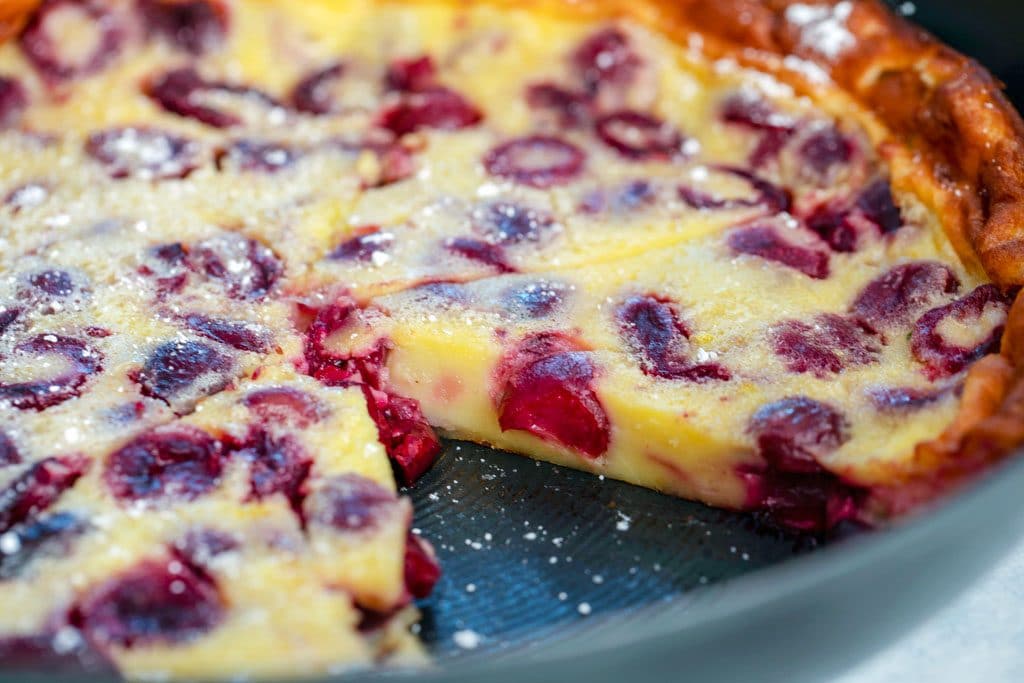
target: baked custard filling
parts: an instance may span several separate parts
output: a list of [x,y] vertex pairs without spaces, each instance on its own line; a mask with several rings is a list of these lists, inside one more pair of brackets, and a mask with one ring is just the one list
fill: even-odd
[[[0,652],[44,652],[87,662],[98,656],[131,678],[307,675],[423,657],[408,627],[439,574],[429,543],[410,532],[411,505],[395,491],[427,471],[441,449],[433,430],[722,507],[764,511],[783,526],[812,533],[886,514],[872,491],[895,486],[918,444],[938,438],[957,417],[967,369],[999,346],[1011,301],[975,263],[962,259],[929,202],[897,184],[866,113],[839,114],[769,74],[705,55],[697,38],[681,45],[630,19],[593,19],[483,3],[272,2],[47,0],[0,50],[0,490],[0,585],[5,591]],[[840,16],[832,34],[797,10],[785,16],[826,51],[845,49]],[[789,66],[829,89],[827,72],[794,57]]]

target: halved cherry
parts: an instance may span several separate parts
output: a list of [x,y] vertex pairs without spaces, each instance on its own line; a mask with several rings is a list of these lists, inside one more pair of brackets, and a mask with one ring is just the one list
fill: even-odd
[[896,231],[904,224],[900,209],[896,204],[894,200],[890,183],[885,178],[879,178],[867,186],[856,199],[855,206],[864,216],[878,226],[883,235]]
[[205,80],[193,67],[181,67],[156,76],[146,87],[146,94],[166,111],[185,117],[191,118],[213,127],[222,128],[243,124],[246,118],[246,113],[255,110],[265,118],[284,111],[283,106],[269,95],[253,87],[227,82]]
[[11,127],[17,124],[20,120],[23,112],[27,107],[29,103],[28,95],[20,81],[13,77],[0,75],[0,129]]
[[955,386],[936,389],[928,389],[901,387],[877,388],[868,391],[868,395],[875,408],[879,411],[898,414],[922,409],[953,393]]
[[295,388],[282,386],[258,389],[246,394],[242,401],[246,407],[261,419],[264,423],[293,425],[297,427],[306,427],[325,418],[330,412],[326,405],[316,397],[304,391]]
[[192,500],[210,491],[218,485],[223,468],[225,454],[221,444],[204,431],[183,425],[158,428],[135,438],[110,455],[105,464],[104,479],[111,493],[120,500],[129,502],[145,500],[187,501]]
[[856,149],[851,140],[834,126],[828,126],[813,133],[802,142],[797,151],[806,168],[812,172],[817,178],[826,179],[830,176],[834,167],[847,164],[852,159]]
[[573,91],[551,83],[544,82],[529,85],[526,91],[526,102],[532,109],[550,113],[554,116],[557,124],[562,127],[580,127],[590,118],[590,100],[586,94]]
[[568,287],[562,283],[550,281],[530,281],[510,287],[502,292],[500,299],[504,308],[514,315],[530,318],[541,318],[549,316],[563,304]]
[[820,461],[848,440],[846,419],[833,407],[803,396],[792,396],[764,405],[755,412],[750,421],[748,430],[756,439],[759,455],[775,470],[792,473],[818,473],[824,471]]
[[50,507],[88,470],[90,462],[87,458],[77,455],[70,456],[49,457],[32,465],[0,491],[0,533],[6,532],[16,525],[24,523]]
[[282,494],[297,513],[301,513],[302,502],[306,494],[306,482],[313,463],[312,459],[295,439],[289,435],[276,437],[263,428],[254,428],[242,443],[235,448],[234,454],[249,463],[250,499],[261,500],[276,493]]
[[218,170],[228,169],[249,172],[257,172],[269,174],[276,173],[290,166],[298,159],[301,154],[298,150],[283,143],[248,140],[238,140],[229,145],[226,149],[219,150],[215,156],[215,162]]
[[333,92],[334,85],[345,75],[345,65],[339,62],[322,68],[308,75],[298,82],[293,89],[290,98],[291,103],[297,110],[308,114],[323,115],[336,112],[338,108]]
[[479,109],[459,94],[447,88],[439,87],[433,89],[404,94],[397,103],[387,108],[380,114],[378,125],[399,136],[426,128],[442,130],[457,130],[477,125],[484,117]]
[[813,247],[809,243],[801,244],[783,233],[781,227],[770,225],[753,225],[733,230],[727,238],[728,245],[734,253],[751,255],[770,261],[776,262],[798,271],[814,279],[823,279],[828,277],[830,256],[826,251]]
[[432,57],[428,55],[421,55],[416,57],[397,59],[391,62],[385,76],[385,84],[387,88],[402,92],[420,92],[437,87],[436,66]]
[[176,242],[156,246],[150,249],[145,253],[142,264],[137,269],[140,274],[153,278],[158,299],[165,299],[168,295],[180,292],[184,287],[187,281],[189,271],[188,254],[183,244]]
[[72,610],[71,620],[92,642],[129,648],[160,643],[185,643],[197,639],[215,628],[224,620],[227,604],[213,578],[203,571],[173,556],[167,558],[145,560],[121,574],[89,590]]
[[400,500],[393,492],[369,478],[356,474],[344,474],[325,479],[306,496],[303,507],[308,523],[328,526],[343,532],[359,532],[375,528],[396,514],[401,508]]
[[206,240],[196,245],[188,254],[188,262],[198,271],[213,279],[223,282],[230,295],[240,299],[257,300],[266,296],[278,281],[283,271],[283,265],[275,253],[268,247],[253,239],[230,233]]
[[855,252],[866,238],[888,234],[902,227],[903,221],[900,210],[894,202],[889,183],[882,178],[871,183],[857,196],[851,205],[843,201],[827,203],[814,209],[804,219],[804,223],[827,243],[834,252]]
[[916,261],[895,266],[866,285],[850,306],[850,313],[876,331],[905,325],[929,307],[959,290],[961,282],[948,266],[934,261]]
[[335,260],[369,262],[373,260],[375,254],[386,254],[394,243],[394,232],[381,232],[379,226],[369,226],[357,230],[356,234],[344,241],[328,254],[327,258]]
[[769,334],[775,353],[792,373],[810,373],[818,377],[824,377],[841,372],[848,367],[876,363],[881,349],[878,339],[856,321],[836,314],[827,313],[816,315],[811,323],[795,320],[786,320],[771,327]]
[[18,319],[21,313],[21,309],[16,307],[0,309],[0,337],[2,337],[6,332]]
[[227,373],[233,366],[233,359],[211,346],[202,342],[189,340],[172,340],[159,345],[152,353],[135,377],[144,395],[160,399],[171,404],[187,397],[208,395],[222,388],[228,382]]
[[220,319],[198,314],[189,314],[183,319],[189,328],[205,337],[227,345],[239,350],[261,353],[265,353],[269,348],[271,337],[269,330],[262,326],[250,323]]
[[603,87],[622,87],[632,82],[643,62],[630,45],[629,37],[619,27],[608,27],[591,35],[580,44],[571,55],[571,62],[588,93],[595,93]]
[[28,296],[43,296],[49,299],[63,299],[69,297],[79,289],[70,273],[64,270],[49,268],[28,275],[27,282],[34,291]]
[[174,45],[194,55],[199,55],[220,46],[228,32],[229,14],[227,5],[220,0],[138,0],[137,5],[145,28],[150,35],[162,37]]
[[958,373],[973,361],[998,349],[1009,307],[1006,299],[994,285],[981,285],[964,297],[945,305],[928,311],[917,320],[911,336],[911,350],[915,358],[924,365],[926,375],[932,380]]
[[746,504],[749,509],[764,511],[771,522],[787,530],[808,533],[820,533],[830,531],[842,522],[857,521],[868,494],[866,490],[858,486],[844,482],[841,478],[829,472],[808,474],[792,473],[746,467],[740,467],[738,474],[748,487]]
[[93,0],[46,0],[34,14],[20,35],[20,46],[26,56],[47,83],[55,84],[94,73],[102,69],[117,55],[123,40],[123,30],[107,4]]
[[753,168],[758,168],[778,157],[783,148],[796,131],[795,121],[789,116],[779,112],[764,99],[758,95],[747,91],[742,91],[726,98],[721,107],[720,115],[726,123],[744,127],[760,133],[761,139],[750,154],[748,161]]
[[490,175],[506,178],[520,184],[542,189],[571,182],[582,172],[585,160],[585,153],[574,145],[555,137],[535,135],[509,141],[494,148],[485,155],[483,162],[485,168]]
[[104,130],[91,134],[86,143],[86,150],[89,155],[106,166],[111,177],[119,179],[132,177],[155,180],[186,177],[201,163],[199,145],[186,137],[147,127],[122,127]]
[[610,422],[593,386],[598,372],[589,354],[581,350],[578,342],[565,335],[553,332],[536,334],[523,340],[504,354],[498,365],[494,395],[501,429],[526,431],[544,440],[553,442],[574,450],[590,458],[598,458],[607,451],[610,440]]
[[678,187],[678,196],[692,208],[716,210],[730,210],[763,206],[770,214],[789,210],[793,200],[789,191],[745,169],[727,166],[714,167],[713,172],[734,176],[746,182],[756,194],[752,197],[718,197],[683,184]]
[[664,161],[680,156],[682,152],[683,136],[675,127],[651,115],[631,110],[621,110],[606,115],[598,119],[595,124],[595,129],[598,136],[604,143],[628,159],[648,161],[655,160]]
[[514,245],[523,242],[538,242],[543,234],[554,226],[554,218],[545,212],[524,205],[506,201],[499,201],[473,211],[473,229],[495,244],[504,245]]
[[418,402],[386,391],[364,386],[364,393],[367,398],[368,410],[378,429],[378,435],[393,465],[400,483],[412,485],[433,465],[441,451],[440,441],[424,416]]
[[421,599],[428,597],[439,579],[441,574],[441,570],[432,546],[419,536],[409,532],[407,537],[404,560],[404,579],[407,592],[414,598]]
[[480,263],[492,268],[499,273],[511,273],[517,270],[508,260],[504,250],[500,245],[469,237],[457,237],[446,240],[444,244],[445,249],[466,259]]
[[65,367],[52,376],[44,379],[21,382],[0,382],[0,401],[8,401],[13,407],[23,410],[30,409],[40,411],[59,404],[79,395],[82,387],[89,377],[102,369],[103,355],[81,339],[51,334],[40,334],[14,346],[14,354],[5,359],[9,362],[26,362],[36,365],[42,359],[58,357],[65,361]]

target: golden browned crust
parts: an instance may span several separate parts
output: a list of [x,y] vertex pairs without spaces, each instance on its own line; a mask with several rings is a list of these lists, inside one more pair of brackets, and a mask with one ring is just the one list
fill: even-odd
[[[816,100],[832,100],[833,108],[856,103],[847,113],[864,123],[892,168],[894,186],[914,193],[938,218],[967,267],[980,268],[1010,296],[1024,287],[1024,122],[1003,94],[999,83],[980,65],[946,46],[926,32],[894,15],[878,0],[530,0],[488,0],[494,3],[589,17],[628,16],[684,44],[699,34],[701,49],[712,58],[727,58],[773,73]],[[893,489],[881,491],[880,500],[889,511],[904,511],[1024,445],[1024,292],[1011,309],[1001,353],[981,360],[968,371],[958,416],[938,439],[918,445],[912,458],[886,474]],[[40,0],[0,1],[0,40],[15,35]],[[808,32],[808,26],[842,31],[839,43],[828,31]],[[806,66],[830,77],[831,83],[821,83]],[[471,5],[477,0],[454,0]]]

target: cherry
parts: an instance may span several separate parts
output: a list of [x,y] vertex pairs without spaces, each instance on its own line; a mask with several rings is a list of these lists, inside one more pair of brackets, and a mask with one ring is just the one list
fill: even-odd
[[642,64],[642,60],[632,49],[627,35],[618,27],[608,27],[593,34],[581,43],[571,55],[571,62],[577,74],[582,80],[587,93],[594,94],[601,88],[610,86],[622,87],[633,81]]
[[0,430],[0,467],[5,467],[22,462],[22,458],[13,440],[4,432]]
[[960,281],[950,268],[943,264],[931,261],[916,261],[895,266],[866,285],[850,306],[850,313],[873,330],[880,331],[906,325],[939,300],[960,290]]
[[284,144],[273,142],[260,142],[249,140],[240,140],[233,143],[225,149],[218,151],[215,158],[217,170],[232,169],[247,172],[256,172],[272,174],[291,166],[301,155],[298,151]]
[[17,525],[5,533],[16,540],[14,551],[0,553],[0,581],[17,578],[34,559],[48,556],[53,557],[66,557],[69,553],[72,540],[86,529],[87,525],[74,515],[67,512],[59,512]]
[[312,524],[320,524],[345,532],[358,532],[373,529],[401,509],[400,501],[394,493],[371,479],[357,474],[350,473],[327,478],[310,491],[303,504],[306,519]]
[[415,534],[409,533],[407,537],[404,559],[404,578],[406,590],[413,598],[422,599],[429,596],[441,575],[441,569],[434,552],[429,543]]
[[241,400],[245,406],[265,423],[291,425],[296,427],[305,428],[325,418],[329,413],[329,409],[319,399],[303,391],[289,387],[269,387],[252,391]]
[[13,348],[17,355],[34,357],[59,356],[66,360],[68,367],[58,374],[46,379],[14,383],[0,382],[0,401],[8,401],[16,408],[24,410],[29,409],[40,411],[56,405],[77,396],[90,375],[97,373],[102,369],[102,355],[85,342],[79,339],[51,334],[41,334],[24,341]]
[[744,169],[719,165],[714,171],[741,178],[748,183],[755,192],[755,197],[731,198],[721,198],[697,190],[688,186],[679,186],[677,191],[680,199],[694,209],[729,210],[762,206],[770,213],[786,212],[791,208],[792,198],[790,192]]
[[334,97],[333,89],[337,82],[345,75],[345,65],[341,63],[335,63],[318,70],[306,76],[296,84],[291,93],[290,100],[294,108],[305,113],[315,115],[323,115],[336,113],[339,109]]
[[585,153],[574,145],[555,137],[536,135],[515,139],[495,147],[486,154],[483,161],[485,168],[490,175],[501,177],[523,185],[542,189],[571,182],[582,172],[585,159]]
[[606,115],[598,119],[595,124],[595,130],[599,138],[607,145],[627,159],[642,161],[656,160],[661,161],[669,160],[682,154],[683,137],[674,127],[650,115],[630,110],[621,110]]
[[378,429],[378,435],[396,471],[399,481],[410,486],[431,467],[440,453],[441,445],[437,436],[426,420],[418,402],[364,385],[364,393],[367,398],[368,410]]
[[779,229],[766,225],[754,225],[732,231],[727,242],[732,251],[738,254],[748,254],[767,260],[776,262],[798,271],[814,279],[823,279],[829,276],[829,254],[821,250],[792,243],[781,234]]
[[837,410],[830,406],[803,396],[785,398],[763,406],[755,412],[747,429],[755,437],[759,454],[771,468],[782,472],[807,474],[823,472],[820,460],[847,441],[847,421]]
[[778,112],[768,103],[758,96],[747,92],[740,92],[728,97],[723,103],[721,109],[721,118],[727,123],[746,128],[759,133],[762,137],[748,158],[748,163],[754,168],[759,168],[771,160],[777,158],[784,147],[797,130],[791,118]]
[[114,179],[135,178],[158,180],[187,177],[199,164],[199,148],[196,143],[184,137],[151,128],[121,127],[93,133],[86,142],[86,152],[106,167],[109,175]]
[[353,300],[341,299],[336,302],[319,310],[306,332],[305,355],[309,374],[328,386],[347,386],[369,382],[375,382],[386,352],[386,347],[380,345],[363,358],[356,358],[337,354],[328,350],[325,346],[327,339],[335,332],[359,320],[360,312]]
[[869,235],[884,235],[899,229],[903,223],[899,208],[895,205],[888,182],[879,180],[868,185],[856,198],[852,205],[832,203],[823,205],[813,210],[804,220],[806,226],[819,235],[834,251],[847,253],[856,251],[862,239]]
[[62,299],[71,296],[77,288],[71,275],[67,271],[54,269],[47,269],[31,274],[27,279],[29,285],[39,293],[49,298],[56,299]]
[[0,310],[0,337],[2,337],[5,333],[17,320],[21,313],[21,309],[13,307]]
[[515,316],[531,318],[541,318],[548,317],[563,304],[566,286],[560,283],[545,281],[529,281],[524,283],[515,285],[503,291],[500,297],[503,307]]
[[82,456],[74,455],[47,458],[37,462],[11,481],[0,492],[0,533],[5,533],[17,525],[27,522],[56,503],[63,493],[74,485],[77,481],[88,469],[90,461]]
[[658,197],[657,189],[648,180],[633,180],[620,187],[607,192],[599,189],[585,196],[579,208],[586,213],[597,213],[608,210],[616,214],[628,214],[654,204]]
[[[123,39],[122,28],[112,15],[106,4],[95,0],[46,0],[32,16],[20,37],[20,46],[26,56],[47,83],[54,84],[95,73],[105,67],[119,52]],[[67,44],[65,33],[70,25],[81,32],[80,36],[92,39],[89,49],[75,54],[62,55],[62,50]],[[76,40],[76,45],[82,44],[83,40]]]
[[651,295],[628,297],[617,309],[616,316],[620,331],[631,351],[642,359],[642,369],[647,374],[665,379],[686,380],[700,382],[711,380],[729,380],[732,374],[724,367],[716,363],[693,363],[688,357],[690,331],[680,319],[674,304],[668,299]]
[[789,371],[797,373],[810,373],[818,377],[824,377],[841,372],[847,367],[875,363],[881,349],[876,339],[857,322],[849,318],[830,313],[816,315],[811,324],[796,320],[787,320],[773,326],[768,333],[775,351]]
[[172,403],[191,392],[200,380],[205,380],[199,389],[204,396],[221,389],[227,382],[226,375],[234,363],[231,358],[205,343],[190,340],[184,341],[176,340],[163,343],[155,349],[135,377],[144,395]]
[[889,182],[884,179],[877,179],[866,187],[860,194],[855,203],[855,207],[869,220],[879,227],[880,231],[884,234],[893,232],[901,227],[903,223],[900,209],[895,203]]
[[180,559],[145,560],[114,578],[91,589],[72,610],[72,620],[94,643],[112,644],[128,648],[159,643],[184,643],[194,640],[213,629],[223,621],[227,605],[212,577]]
[[516,272],[516,268],[508,262],[503,248],[499,245],[469,237],[455,237],[447,240],[444,245],[447,250],[462,257],[488,266],[500,273],[507,273]]
[[85,676],[99,680],[117,680],[118,675],[114,664],[84,639],[78,637],[69,649],[61,641],[59,648],[55,629],[45,633],[4,637],[0,639],[0,658],[7,673],[26,672],[26,680],[38,680],[41,675],[54,675],[55,680],[69,680]]
[[403,92],[420,92],[432,89],[437,86],[435,62],[428,54],[415,57],[395,60],[389,65],[385,78],[385,84],[388,89]]
[[29,105],[28,95],[20,81],[13,77],[0,75],[0,129],[11,127],[17,124],[20,120],[23,112]]
[[812,474],[790,473],[742,467],[737,472],[747,485],[747,508],[765,511],[771,521],[785,529],[808,533],[818,533],[832,530],[843,521],[856,520],[868,494],[864,489],[844,482],[834,474],[827,472]]
[[369,262],[373,260],[373,255],[377,253],[387,253],[394,243],[394,234],[390,232],[381,232],[379,226],[367,226],[356,231],[354,235],[344,241],[328,254],[327,258],[334,260]]
[[535,83],[527,87],[526,102],[532,109],[550,112],[560,126],[569,128],[582,126],[590,117],[590,103],[586,94],[572,91],[551,83]]
[[277,493],[283,494],[296,512],[301,512],[302,501],[306,494],[305,487],[313,462],[298,442],[290,436],[275,437],[262,428],[253,428],[243,443],[238,446],[235,453],[244,460],[249,462],[250,499],[259,500]]
[[491,204],[485,208],[476,210],[473,215],[473,228],[494,244],[512,245],[527,241],[532,242],[539,241],[543,233],[554,226],[554,219],[547,213],[519,204],[504,201]]
[[[50,188],[45,184],[41,182],[28,182],[12,189],[6,196],[3,201],[4,204],[12,207],[13,212],[17,212],[23,209],[35,207],[44,203],[50,197]],[[0,128],[2,128],[2,121],[0,121]]]
[[402,96],[399,102],[385,109],[380,116],[377,124],[398,136],[426,128],[445,130],[457,130],[477,125],[483,118],[483,113],[459,94],[447,88],[438,87],[433,89],[409,93]]
[[188,254],[188,263],[198,271],[213,279],[223,282],[231,296],[241,299],[256,300],[264,298],[272,289],[283,273],[283,264],[272,250],[255,240],[232,233],[206,240],[195,246]]
[[810,169],[819,178],[827,178],[835,166],[849,163],[853,156],[855,149],[853,143],[834,126],[830,126],[812,134],[801,143],[798,152],[806,168]]
[[110,455],[106,461],[104,479],[111,493],[120,500],[129,502],[143,500],[190,501],[214,489],[218,484],[223,468],[224,452],[221,444],[203,431],[184,425],[158,428],[135,438]]
[[472,297],[464,283],[442,280],[430,280],[422,283],[410,290],[418,295],[420,299],[427,299],[433,304],[471,304]]
[[143,275],[154,278],[156,287],[156,294],[159,299],[165,299],[169,294],[180,292],[185,286],[188,276],[188,268],[187,253],[182,243],[170,243],[151,248],[147,251],[144,261],[138,268],[138,272]]
[[870,398],[876,409],[883,412],[900,413],[922,409],[937,401],[950,392],[950,389],[928,390],[913,388],[897,387],[899,388],[885,388],[875,389],[868,392]]
[[228,31],[229,16],[228,7],[219,0],[138,0],[137,5],[145,28],[149,35],[164,38],[177,47],[194,55],[200,55],[221,45]]
[[219,556],[237,549],[239,545],[238,539],[226,532],[211,528],[192,529],[182,538],[173,543],[173,552],[186,560],[187,564],[198,567],[208,566],[212,560]]
[[[241,110],[254,105],[268,111],[283,111],[282,105],[264,92],[251,87],[232,83],[204,80],[193,67],[182,67],[164,73],[154,78],[146,87],[146,94],[166,111],[185,117],[191,118],[216,128],[226,128],[244,123]],[[234,106],[227,110],[202,101],[212,95],[221,100],[230,99]]]
[[547,332],[527,337],[504,354],[498,365],[494,396],[502,431],[523,430],[540,438],[575,450],[587,457],[597,458],[607,451],[610,438],[610,422],[593,387],[597,371],[590,357],[580,349],[578,342],[561,333]]
[[269,331],[262,327],[254,324],[213,318],[198,314],[190,314],[185,317],[185,323],[189,328],[207,338],[227,345],[241,351],[265,353],[269,350],[271,340]]
[[[958,373],[973,361],[997,349],[1004,329],[1008,306],[1005,298],[993,284],[981,285],[962,298],[924,313],[917,321],[911,336],[911,350],[914,357],[925,366],[925,374],[932,380]],[[949,340],[945,337],[943,327],[947,325],[972,328],[972,332],[985,332],[984,336],[973,335],[968,346],[963,346],[956,340]]]

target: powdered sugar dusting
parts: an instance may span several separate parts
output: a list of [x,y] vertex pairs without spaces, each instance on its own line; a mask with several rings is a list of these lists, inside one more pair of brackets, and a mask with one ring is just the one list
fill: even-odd
[[854,44],[855,39],[848,29],[846,23],[852,13],[853,3],[845,0],[831,7],[798,3],[788,7],[785,14],[786,20],[801,29],[801,44],[833,60]]

